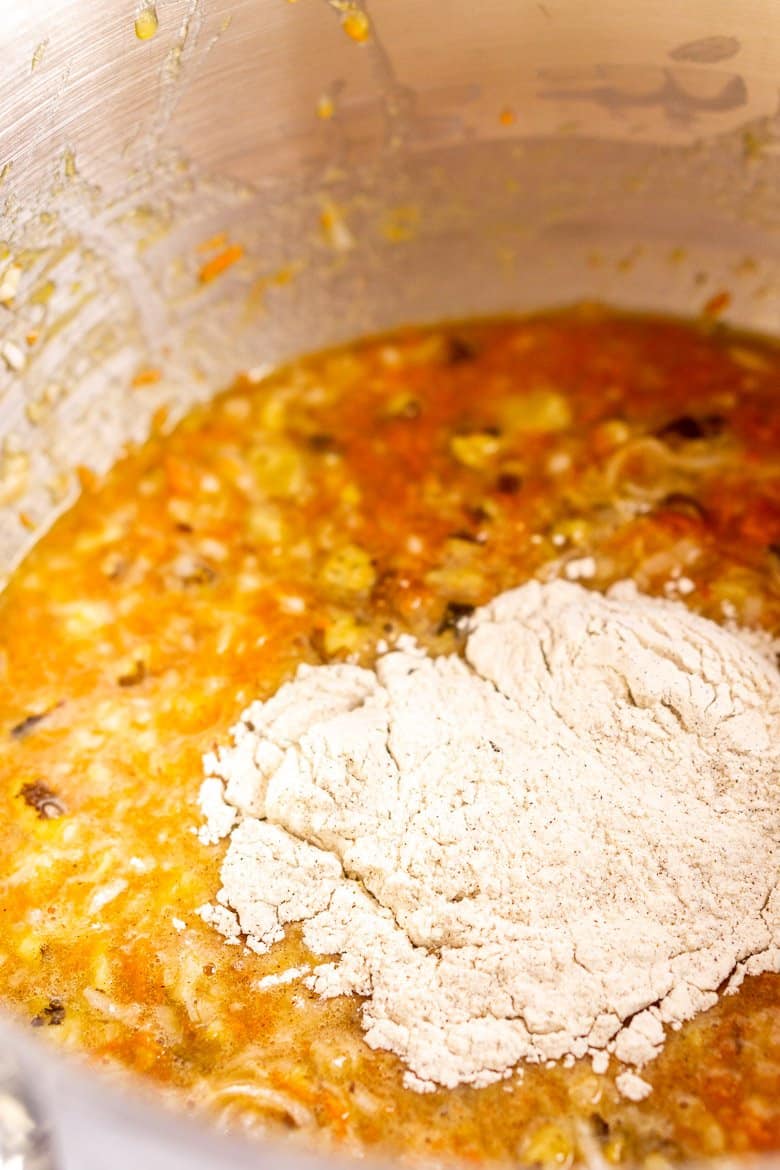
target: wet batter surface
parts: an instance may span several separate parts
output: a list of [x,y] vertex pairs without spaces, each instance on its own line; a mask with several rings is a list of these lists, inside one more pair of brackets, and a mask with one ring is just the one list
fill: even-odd
[[221,1125],[257,1132],[280,1127],[352,1150],[375,1145],[410,1162],[508,1161],[561,1166],[598,1148],[611,1163],[642,1161],[654,1169],[681,1156],[780,1148],[780,976],[759,976],[669,1037],[662,1055],[642,1072],[654,1092],[638,1105],[619,1099],[613,1073],[597,1077],[586,1060],[569,1069],[531,1067],[499,1085],[421,1095],[403,1088],[401,1062],[364,1044],[355,1000],[321,1001],[298,981],[256,988],[261,979],[311,961],[294,930],[265,957],[227,946],[194,912],[216,892],[223,849],[196,840],[201,761],[251,699],[271,694],[302,662],[373,661],[378,643],[409,632],[433,653],[458,649],[457,619],[491,597],[534,576],[564,576],[600,589],[629,576],[646,592],[678,598],[710,618],[780,633],[780,355],[775,347],[721,331],[588,309],[543,317],[413,330],[301,361],[257,385],[246,380],[128,456],[99,484],[85,474],[83,497],[26,559],[0,600],[0,994],[16,1013],[57,1043],[156,1080],[172,1100],[213,1115]]

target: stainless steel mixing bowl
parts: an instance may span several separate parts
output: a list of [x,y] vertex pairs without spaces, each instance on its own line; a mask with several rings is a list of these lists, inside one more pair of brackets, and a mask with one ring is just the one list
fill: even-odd
[[[407,321],[516,310],[588,298],[674,312],[696,312],[717,296],[734,323],[775,332],[780,325],[780,117],[778,110],[780,7],[771,0],[656,0],[382,0],[163,0],[27,0],[2,11],[0,119],[0,571],[6,572],[76,491],[78,465],[105,469],[128,438],[141,436],[162,405],[175,416],[247,367],[263,369],[292,354]],[[8,1022],[1,1035],[0,1165],[82,1170],[315,1164],[298,1153],[261,1146],[242,1151],[108,1087]]]

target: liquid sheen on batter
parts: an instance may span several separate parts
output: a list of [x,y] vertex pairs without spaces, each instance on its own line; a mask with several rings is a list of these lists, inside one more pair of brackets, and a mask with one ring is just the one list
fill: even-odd
[[640,1162],[655,1170],[680,1157],[780,1149],[780,976],[760,975],[670,1036],[662,1053],[641,1073],[653,1090],[643,1102],[626,1102],[614,1088],[615,1065],[599,1076],[585,1059],[568,1068],[532,1066],[500,1083],[419,1094],[403,1087],[401,1061],[364,1044],[355,997],[323,1000],[286,972],[313,961],[295,929],[263,956],[227,944],[195,913],[217,890],[223,849],[199,842],[201,762],[251,700],[272,695],[300,663],[375,662],[378,646],[408,632],[431,654],[459,651],[458,620],[492,597],[535,576],[580,581],[599,590],[630,577],[644,593],[677,599],[712,620],[780,634],[780,354],[775,346],[716,329],[587,309],[536,317],[411,330],[299,361],[255,385],[246,379],[125,457],[103,481],[93,482],[15,573],[0,603],[0,997],[18,1016],[62,1046],[157,1082],[171,1101],[213,1117],[219,1125],[253,1133],[281,1129],[346,1150],[378,1149],[409,1161],[567,1165],[599,1152],[612,1165]]

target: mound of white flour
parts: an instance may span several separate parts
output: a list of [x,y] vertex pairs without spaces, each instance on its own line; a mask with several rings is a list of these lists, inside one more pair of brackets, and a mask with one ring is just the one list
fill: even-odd
[[[560,581],[545,585],[533,582],[497,598],[472,617],[464,656],[430,657],[413,646],[387,653],[371,671],[348,665],[304,667],[268,701],[251,705],[233,730],[234,744],[206,757],[201,799],[205,843],[230,836],[217,902],[201,911],[227,937],[261,952],[282,937],[286,923],[302,922],[305,942],[315,955],[336,957],[315,967],[306,982],[324,996],[360,994],[367,1043],[399,1054],[412,1087],[486,1085],[518,1063],[590,1055],[601,1069],[607,1052],[639,1068],[660,1050],[665,1030],[712,1004],[723,981],[747,971],[780,970],[779,840],[780,682],[776,668],[751,642],[670,602],[650,599],[623,585],[606,597]],[[641,1098],[650,1087],[632,1071],[617,1078],[625,1094]]]

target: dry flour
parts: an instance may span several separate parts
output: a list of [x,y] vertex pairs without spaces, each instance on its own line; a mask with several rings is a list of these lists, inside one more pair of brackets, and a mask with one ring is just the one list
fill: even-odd
[[251,705],[233,730],[234,744],[207,756],[201,796],[205,843],[230,836],[217,901],[201,911],[225,936],[261,952],[283,936],[286,923],[300,922],[313,955],[336,957],[315,966],[305,979],[320,995],[360,994],[367,1043],[397,1053],[407,1065],[407,1083],[418,1089],[492,1082],[518,1062],[590,1056],[602,1071],[609,1051],[629,1067],[616,1078],[623,1093],[639,1100],[650,1088],[636,1071],[660,1051],[665,1031],[712,1004],[725,980],[780,966],[779,838],[780,684],[776,667],[753,642],[690,613],[680,604],[647,598],[624,584],[604,596],[561,581],[544,585],[534,582],[502,595],[472,616],[464,659],[454,656],[431,658],[411,644],[381,656],[373,671],[349,665],[305,667],[269,701]]

